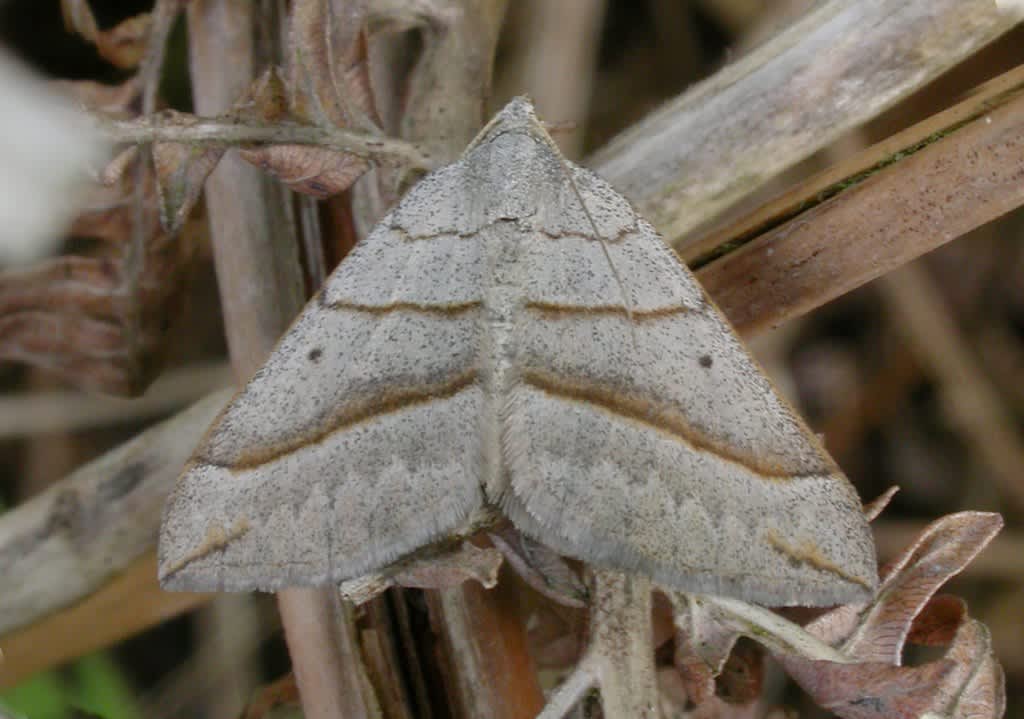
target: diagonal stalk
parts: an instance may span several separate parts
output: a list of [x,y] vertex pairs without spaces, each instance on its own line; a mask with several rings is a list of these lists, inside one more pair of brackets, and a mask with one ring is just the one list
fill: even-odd
[[607,719],[657,719],[661,716],[654,658],[651,583],[644,577],[603,570],[590,570],[591,613],[587,649],[573,672],[556,691],[537,719],[561,719],[595,687],[600,691],[603,714]]
[[[294,234],[285,214],[283,190],[235,156],[225,157],[207,181],[206,194],[216,267],[231,358],[237,379],[245,380],[259,367],[303,303],[303,287]],[[379,715],[359,677],[359,657],[354,628],[339,610],[336,590],[292,589],[278,594],[282,619],[307,719],[352,719]],[[191,72],[197,111],[214,115],[227,109],[244,91],[253,78],[254,4],[247,0],[194,0],[188,7]]]

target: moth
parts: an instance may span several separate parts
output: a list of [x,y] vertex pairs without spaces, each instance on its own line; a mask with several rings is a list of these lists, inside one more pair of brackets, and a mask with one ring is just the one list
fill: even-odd
[[160,578],[166,588],[188,590],[276,590],[285,586],[328,584],[375,571],[468,525],[486,509],[499,511],[522,532],[559,552],[602,567],[645,574],[666,587],[769,604],[828,605],[867,597],[877,582],[873,544],[856,492],[799,417],[778,394],[688,269],[621,195],[595,174],[564,159],[524,98],[517,98],[488,123],[458,161],[424,177],[335,271],[282,339],[265,365],[225,409],[203,439],[168,500],[160,538]]

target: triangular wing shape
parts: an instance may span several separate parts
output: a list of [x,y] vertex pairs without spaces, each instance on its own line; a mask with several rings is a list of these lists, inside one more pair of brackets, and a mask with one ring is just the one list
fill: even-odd
[[855,491],[806,426],[777,393],[689,271],[627,202],[595,174],[565,162],[526,107],[519,124],[489,142],[528,149],[534,163],[562,165],[562,184],[574,187],[574,199],[558,209],[585,207],[586,220],[554,232],[542,219],[552,214],[541,195],[520,221],[519,275],[522,291],[510,348],[508,397],[503,414],[504,460],[511,482],[497,502],[519,528],[557,550],[598,565],[645,573],[670,588],[728,595],[768,604],[824,605],[866,597],[877,582],[873,543]]
[[859,598],[876,584],[873,545],[855,493],[813,436],[775,392],[686,268],[609,185],[563,160],[524,100],[515,100],[487,126],[460,161],[425,177],[335,272],[259,372],[212,427],[170,498],[161,535],[160,572],[165,587],[187,589],[267,589],[340,580],[376,569],[459,527],[484,503],[499,506],[525,533],[566,554],[608,567],[645,572],[671,588],[728,594],[766,603],[825,604]]
[[[415,243],[385,220],[347,257],[281,340],[269,360],[215,422],[176,485],[165,511],[159,546],[161,582],[166,588],[188,590],[273,590],[292,585],[317,585],[358,575],[384,565],[457,528],[482,504],[479,416],[485,411],[476,354],[482,339],[482,257],[476,244],[455,236],[442,236]],[[409,208],[431,198],[414,190],[404,202]]]

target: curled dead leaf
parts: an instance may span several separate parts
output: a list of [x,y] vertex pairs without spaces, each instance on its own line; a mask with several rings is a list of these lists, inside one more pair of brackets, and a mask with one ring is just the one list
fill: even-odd
[[865,515],[869,522],[874,521],[884,510],[887,507],[891,500],[899,490],[899,486],[892,486],[875,499],[864,506],[863,510]]
[[[139,149],[136,145],[123,150],[119,153],[102,169],[98,175],[97,180],[101,186],[105,188],[114,187],[121,179],[129,168],[133,167],[138,158]],[[93,208],[97,207],[97,204],[92,204]],[[102,192],[101,188],[98,192]]]
[[148,12],[127,19],[120,23],[110,30],[100,33],[96,41],[97,49],[102,57],[118,67],[123,68],[132,68],[138,66],[146,51],[152,25],[152,17]]
[[875,662],[843,664],[797,660],[783,663],[786,670],[819,705],[844,719],[919,719],[931,706],[938,686],[954,671],[954,663],[947,660],[939,660],[915,667],[905,667]]
[[[839,607],[807,624],[806,630],[838,647],[858,663],[842,665],[826,662],[813,662],[792,654],[777,657],[789,674],[820,704],[846,719],[916,718],[930,713],[937,717],[1000,717],[1004,701],[1002,672],[994,657],[986,628],[966,615],[964,604],[954,597],[934,596],[939,587],[960,571],[989,543],[1003,525],[999,515],[979,512],[964,512],[944,517],[932,523],[904,553],[881,571],[882,581],[874,600],[865,604]],[[901,667],[904,645],[912,639],[929,645],[940,645],[953,639],[945,658],[915,667]]]
[[946,656],[954,665],[954,669],[940,688],[933,702],[931,714],[942,719],[983,719],[1003,717],[1006,708],[1005,679],[1002,669],[993,652],[990,633],[987,627],[979,621],[969,618],[961,623]]
[[[176,316],[193,252],[193,244],[185,238],[169,236],[159,230],[154,192],[155,183],[152,170],[140,177],[132,152],[115,159],[114,166],[103,173],[110,184],[93,186],[87,199],[88,209],[76,218],[70,234],[99,241],[88,256],[69,255],[49,260],[27,268],[0,272],[0,358],[21,362],[51,371],[79,387],[120,395],[139,395],[157,374],[171,317]],[[132,230],[140,214],[145,230],[137,237]],[[141,248],[133,247],[135,241],[141,241]]]
[[265,121],[271,123],[285,120],[290,116],[288,94],[287,88],[277,67],[271,66],[266,70],[253,82],[248,90],[233,106],[229,116],[245,120]]
[[[840,606],[821,615],[802,628],[764,609],[733,600],[672,593],[678,635],[674,660],[689,698],[708,716],[722,716],[724,674],[739,636],[750,637],[771,651],[786,670],[816,702],[844,719],[916,719],[925,715],[937,718],[1000,717],[1005,703],[1002,672],[995,660],[987,628],[967,616],[963,601],[955,597],[935,594],[939,587],[964,568],[993,538],[1003,524],[998,514],[965,512],[944,517],[929,525],[904,553],[882,570],[879,591],[869,603]],[[943,658],[918,666],[900,666],[906,642],[949,647]],[[890,491],[865,511],[876,515],[891,495]],[[743,688],[754,686],[741,681],[732,685],[743,699],[751,699]]]
[[365,0],[343,3],[327,3],[316,0],[296,0],[293,6],[291,32],[288,43],[293,52],[289,58],[288,77],[293,91],[290,105],[294,115],[321,123],[364,130],[379,129],[381,125],[373,100],[367,55],[366,26],[370,3]]
[[493,548],[480,548],[468,541],[462,543],[458,548],[433,556],[396,564],[385,573],[373,574],[344,582],[339,588],[342,596],[355,604],[362,604],[388,589],[397,586],[427,589],[440,589],[454,587],[470,580],[477,581],[486,588],[495,587],[502,560],[502,554]]
[[115,66],[125,69],[136,67],[141,61],[145,54],[152,24],[152,17],[148,12],[128,18],[109,30],[100,29],[87,0],[62,0],[61,5],[65,26],[95,46],[102,57]]
[[[160,221],[165,233],[174,234],[181,229],[201,196],[205,182],[224,154],[224,148],[213,146],[195,146],[182,143],[160,142],[153,145],[152,152],[156,181],[156,188],[160,211]],[[187,126],[197,123],[197,117],[187,114],[168,110],[161,113],[161,123],[167,126]]]
[[842,650],[861,660],[898,664],[905,639],[914,619],[942,585],[958,573],[986,546],[1002,527],[1000,515],[978,512],[963,512],[942,517],[928,526],[911,546],[892,562],[880,570],[881,582],[875,598],[865,605],[848,605],[829,612],[808,625],[806,629],[830,644],[841,646]]
[[688,696],[693,703],[699,705],[712,699],[715,694],[715,683],[740,635],[735,629],[720,621],[692,596],[677,593],[674,597],[675,621],[680,629],[677,634],[674,659],[675,665],[679,671]]
[[492,542],[508,561],[510,565],[525,582],[543,595],[562,605],[581,608],[586,606],[586,586],[562,557],[547,547],[523,535],[509,524],[488,533]]
[[347,189],[371,167],[366,159],[333,150],[301,145],[279,145],[257,149],[241,150],[240,154],[245,160],[270,173],[294,191],[321,199],[329,197]]
[[[242,158],[276,177],[294,191],[321,199],[345,191],[371,167],[370,162],[365,158],[331,149],[302,145],[274,145],[240,150]],[[290,105],[288,88],[275,68],[270,68],[254,82],[248,93],[233,108],[231,116],[272,123],[288,119],[306,120],[304,113]]]
[[907,636],[907,643],[923,646],[945,646],[952,642],[959,626],[965,621],[967,614],[966,603],[958,597],[950,595],[935,595],[924,607],[914,620]]

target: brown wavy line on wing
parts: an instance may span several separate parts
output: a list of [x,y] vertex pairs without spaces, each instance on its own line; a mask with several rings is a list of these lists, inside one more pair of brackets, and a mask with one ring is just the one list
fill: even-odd
[[723,460],[743,467],[764,479],[772,481],[786,481],[805,478],[818,478],[831,475],[833,471],[826,467],[795,471],[789,470],[772,461],[742,455],[720,441],[707,436],[694,428],[679,411],[643,398],[628,395],[607,387],[556,376],[536,369],[527,369],[522,372],[521,378],[524,383],[549,395],[571,401],[584,403],[598,408],[621,418],[644,425],[683,442],[690,447],[699,451],[711,453]]
[[497,218],[470,231],[445,230],[432,233],[418,234],[411,232],[395,221],[386,228],[399,234],[404,242],[415,242],[428,241],[444,238],[454,238],[470,240],[475,239],[477,235],[493,227],[507,224],[516,226],[516,230],[520,233],[534,235],[551,240],[576,239],[594,242],[604,242],[610,244],[618,244],[630,235],[640,231],[636,222],[620,230],[610,237],[599,237],[585,232],[551,232],[541,228],[534,228],[522,225],[527,218]]
[[332,310],[361,312],[376,315],[383,315],[403,311],[442,316],[457,316],[482,307],[482,301],[472,301],[460,303],[442,304],[430,304],[400,301],[382,305],[375,305],[355,303],[343,301],[328,303],[321,303],[324,307]]
[[790,545],[775,530],[769,529],[765,536],[769,544],[774,548],[789,557],[797,561],[811,566],[822,571],[828,572],[848,581],[862,586],[870,590],[874,588],[872,583],[847,572],[826,557],[818,546],[810,541],[806,541],[799,546]]
[[326,425],[294,441],[273,447],[259,448],[242,453],[238,461],[229,464],[206,457],[198,457],[195,463],[227,468],[233,471],[253,469],[323,441],[335,434],[360,424],[419,405],[450,398],[477,384],[479,373],[474,367],[444,382],[423,385],[418,387],[400,387],[390,388],[374,396],[355,401],[342,411],[330,418]]
[[631,317],[636,321],[650,320],[691,313],[699,310],[681,305],[644,309],[627,308],[623,305],[565,305],[561,304],[535,301],[528,301],[525,305],[526,309],[535,311],[550,318],[565,318],[592,315],[620,315],[624,317]]

